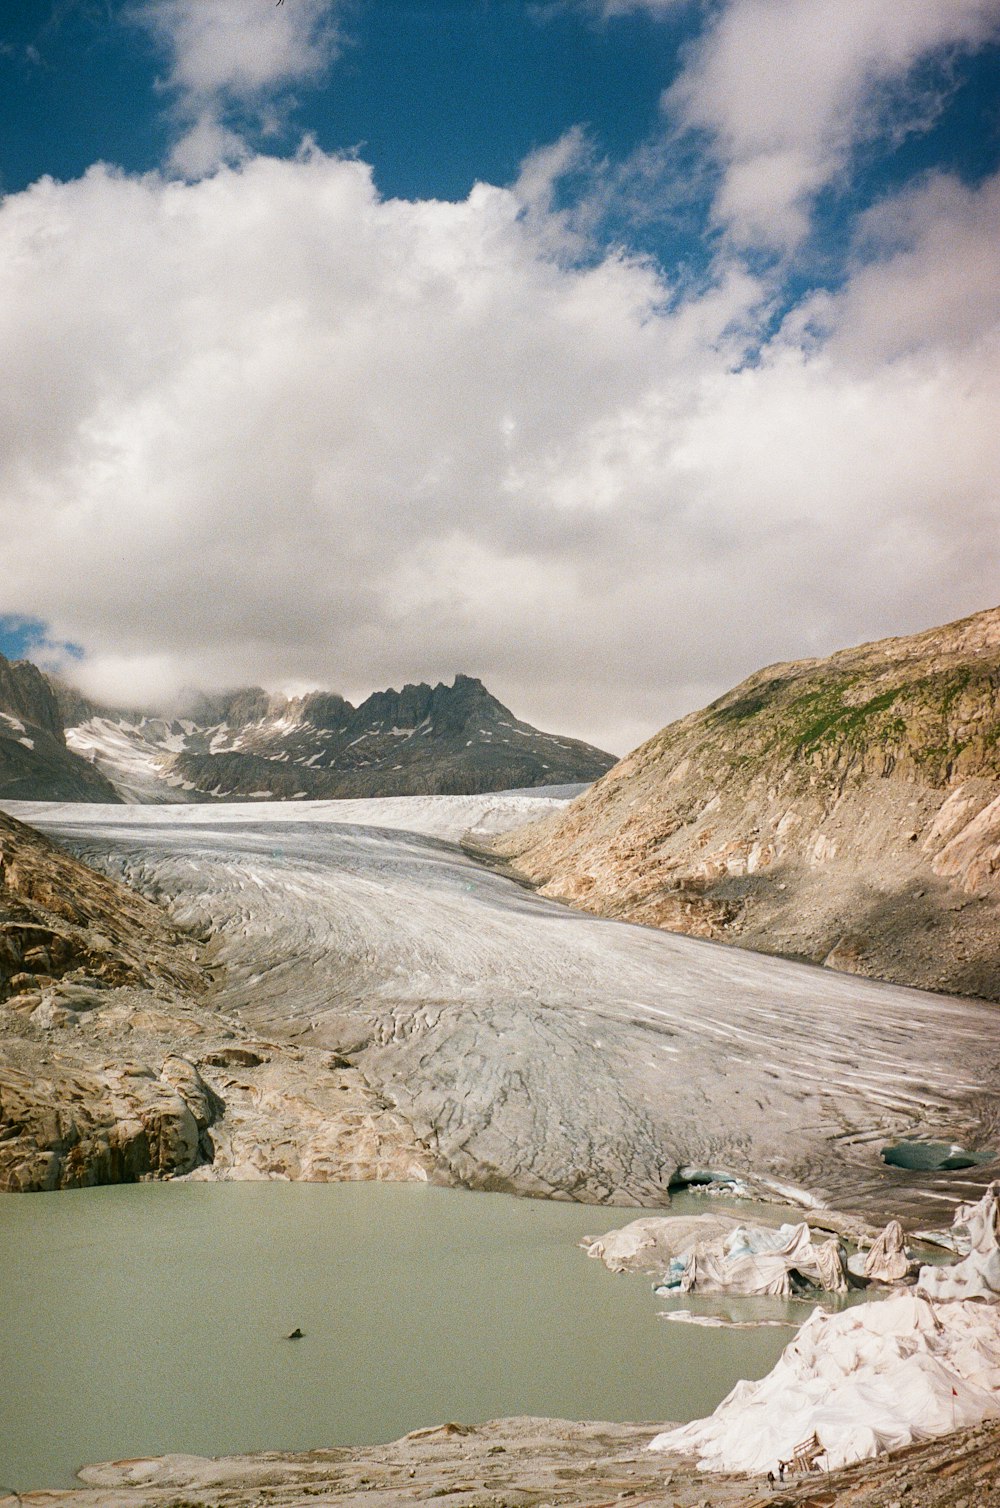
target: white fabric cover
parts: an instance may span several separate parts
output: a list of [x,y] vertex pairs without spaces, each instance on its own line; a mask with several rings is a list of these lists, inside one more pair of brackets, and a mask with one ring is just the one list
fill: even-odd
[[696,1455],[700,1470],[764,1473],[791,1459],[796,1446],[815,1432],[824,1453],[819,1464],[830,1469],[1000,1414],[1000,1307],[971,1301],[937,1305],[908,1292],[829,1315],[820,1308],[807,1320],[768,1376],[758,1382],[740,1381],[710,1417],[655,1436],[650,1449]]
[[786,1224],[776,1229],[744,1225],[733,1217],[705,1215],[690,1217],[645,1217],[597,1238],[586,1238],[582,1244],[591,1257],[599,1258],[613,1272],[634,1271],[657,1273],[664,1278],[668,1291],[787,1297],[792,1293],[792,1271],[819,1288],[842,1292],[846,1287],[845,1266],[836,1240],[816,1244],[807,1224]]
[[792,1272],[821,1290],[842,1292],[847,1289],[846,1270],[838,1242],[832,1238],[817,1245],[807,1224],[784,1225],[777,1231],[745,1227],[693,1253],[681,1278],[680,1292],[715,1293],[782,1297],[792,1296]]
[[899,1222],[894,1220],[889,1222],[878,1237],[865,1258],[863,1269],[864,1276],[871,1282],[891,1284],[904,1280],[909,1274],[911,1263],[905,1249],[904,1233]]
[[918,1292],[938,1300],[957,1300],[969,1298],[981,1298],[995,1302],[1000,1301],[1000,1180],[991,1184],[980,1201],[958,1207],[953,1225],[967,1232],[970,1254],[957,1264],[945,1267],[921,1267],[917,1286]]
[[[819,1465],[830,1469],[1000,1415],[1000,1184],[993,1183],[979,1202],[958,1208],[954,1223],[969,1230],[970,1256],[949,1268],[921,1268],[919,1289],[857,1306],[832,1316],[817,1308],[782,1354],[772,1372],[758,1382],[740,1381],[710,1417],[657,1435],[650,1449],[696,1455],[701,1470],[765,1472],[791,1460],[796,1446],[814,1434],[823,1450]],[[885,1253],[895,1240],[886,1234]]]

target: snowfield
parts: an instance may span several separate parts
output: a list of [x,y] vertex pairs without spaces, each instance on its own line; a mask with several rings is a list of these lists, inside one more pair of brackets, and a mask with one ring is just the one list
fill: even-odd
[[565,799],[562,792],[469,797],[417,797],[375,801],[124,807],[12,803],[6,809],[63,840],[93,864],[167,903],[176,921],[212,938],[212,960],[219,968],[218,1004],[261,1033],[343,1051],[434,1149],[454,1181],[524,1193],[656,1206],[681,1167],[710,1168],[762,1179],[881,1222],[892,1213],[947,1225],[952,1204],[982,1191],[998,1165],[933,1174],[886,1166],[879,1149],[900,1138],[925,1138],[991,1148],[1000,1116],[1000,1036],[995,1008],[887,985],[588,915],[539,898],[467,858],[455,841],[464,831],[495,832],[541,814]]

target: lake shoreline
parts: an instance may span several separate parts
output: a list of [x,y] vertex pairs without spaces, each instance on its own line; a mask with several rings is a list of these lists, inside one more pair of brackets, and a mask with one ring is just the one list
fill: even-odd
[[269,1452],[213,1459],[177,1455],[84,1467],[82,1485],[68,1490],[31,1492],[0,1498],[0,1508],[45,1508],[231,1508],[284,1508],[305,1503],[384,1507],[445,1501],[458,1508],[605,1508],[617,1503],[656,1508],[745,1508],[762,1503],[784,1508],[886,1508],[904,1500],[922,1508],[993,1508],[1000,1500],[1000,1421],[993,1421],[831,1473],[809,1473],[770,1487],[765,1478],[707,1476],[681,1460],[666,1462],[646,1448],[657,1426],[512,1417],[472,1427],[452,1422],[415,1432],[383,1446],[290,1453]]

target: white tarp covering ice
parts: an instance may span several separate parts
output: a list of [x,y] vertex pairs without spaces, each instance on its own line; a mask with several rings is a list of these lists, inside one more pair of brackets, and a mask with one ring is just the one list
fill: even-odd
[[867,1253],[860,1253],[849,1262],[849,1270],[870,1282],[882,1284],[892,1284],[904,1281],[915,1267],[906,1249],[903,1230],[899,1222],[894,1220],[887,1224]]
[[954,1226],[965,1233],[969,1242],[969,1254],[959,1263],[945,1267],[922,1267],[918,1281],[918,1291],[931,1299],[950,1300],[981,1298],[995,1303],[1000,1301],[1000,1181],[992,1183],[980,1201],[960,1206],[956,1212]]
[[910,1292],[829,1315],[818,1308],[786,1349],[773,1371],[758,1382],[740,1381],[711,1417],[655,1436],[650,1449],[696,1455],[701,1470],[764,1473],[793,1458],[797,1446],[814,1435],[822,1449],[821,1466],[831,1469],[1000,1415],[1000,1307],[968,1301],[937,1305]]
[[807,1224],[784,1224],[775,1229],[743,1224],[731,1217],[713,1214],[687,1218],[644,1218],[585,1243],[588,1255],[601,1259],[610,1270],[657,1272],[664,1282],[659,1292],[791,1297],[797,1278],[821,1290],[841,1292],[847,1288],[845,1260],[837,1240],[816,1241]]
[[[968,1227],[972,1238],[971,1256],[952,1268],[921,1270],[921,1291],[901,1293],[830,1316],[818,1308],[800,1329],[769,1375],[757,1382],[741,1381],[709,1418],[658,1434],[650,1449],[696,1455],[700,1469],[762,1473],[793,1460],[797,1448],[812,1440],[820,1465],[830,1469],[976,1423],[988,1416],[1000,1417],[1000,1301],[987,1301],[997,1259],[1000,1183],[994,1184],[977,1204],[959,1208],[955,1221]],[[975,1288],[980,1298],[963,1296]]]
[[807,1224],[783,1225],[776,1231],[757,1227],[743,1227],[691,1254],[678,1280],[681,1293],[720,1293],[788,1298],[794,1293],[795,1277],[822,1291],[843,1292],[847,1287],[845,1259],[837,1239],[816,1242]]

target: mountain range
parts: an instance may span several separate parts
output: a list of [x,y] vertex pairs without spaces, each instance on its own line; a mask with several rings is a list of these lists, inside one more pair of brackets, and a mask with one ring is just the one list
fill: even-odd
[[100,705],[25,660],[11,663],[0,657],[0,798],[146,802],[203,802],[224,800],[344,798],[425,794],[473,794],[500,789],[589,782],[612,766],[613,756],[579,741],[541,732],[516,718],[476,678],[457,674],[453,686],[420,684],[375,693],[356,707],[335,693],[319,691],[295,698],[270,695],[258,686],[217,694],[192,693],[177,711],[169,713]]
[[495,852],[544,894],[595,912],[922,988],[1000,1000],[1000,607],[922,633],[860,645],[828,657],[767,666],[702,710],[664,727],[560,813],[495,841]]

